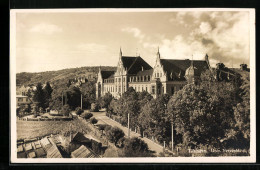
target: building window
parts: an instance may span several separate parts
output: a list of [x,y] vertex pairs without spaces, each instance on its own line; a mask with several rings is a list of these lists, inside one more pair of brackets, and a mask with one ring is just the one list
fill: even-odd
[[162,77],[162,73],[160,73],[160,77]]
[[18,101],[21,102],[23,101],[22,98],[18,98]]
[[138,86],[138,91],[140,91],[140,86]]
[[147,85],[146,87],[146,92],[147,90]]
[[119,86],[119,92],[121,92],[121,86]]
[[159,73],[157,73],[157,77],[159,77]]
[[144,90],[142,85],[142,92]]

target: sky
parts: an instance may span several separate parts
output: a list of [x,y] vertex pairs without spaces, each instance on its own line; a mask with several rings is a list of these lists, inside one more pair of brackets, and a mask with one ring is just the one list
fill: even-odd
[[124,56],[134,56],[139,55],[153,67],[156,59],[156,54],[159,48],[161,54],[161,58],[168,59],[204,59],[205,54],[208,54],[211,66],[215,67],[216,63],[222,62],[229,67],[239,67],[241,63],[249,64],[250,53],[249,48],[249,12],[245,11],[236,12],[232,11],[228,12],[218,11],[181,11],[177,12],[72,12],[54,12],[34,13],[30,12],[16,13],[16,72],[37,72],[48,71],[87,66],[116,66],[118,61],[120,46]]

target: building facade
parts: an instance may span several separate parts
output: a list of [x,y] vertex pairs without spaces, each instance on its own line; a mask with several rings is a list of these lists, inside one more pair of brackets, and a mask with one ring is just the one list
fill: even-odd
[[120,48],[119,56],[119,60],[117,65],[117,69],[115,72],[111,71],[102,71],[100,67],[99,71],[96,86],[96,94],[97,98],[98,98],[108,93],[112,94],[116,98],[120,97],[129,87],[133,87],[137,92],[147,91],[149,93],[155,98],[162,94],[167,94],[171,95],[175,92],[179,90],[188,83],[194,83],[200,77],[201,73],[210,68],[210,67],[207,53],[204,60],[191,60],[187,59],[183,60],[169,59],[161,59],[159,48],[156,57],[156,61],[154,67],[152,67],[145,61],[139,56],[134,57],[128,56],[123,56]]

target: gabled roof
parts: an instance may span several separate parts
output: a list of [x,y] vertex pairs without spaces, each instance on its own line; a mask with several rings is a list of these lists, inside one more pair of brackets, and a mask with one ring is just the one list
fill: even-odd
[[102,79],[106,79],[113,75],[115,72],[116,71],[101,71],[101,73]]
[[47,151],[47,158],[62,158],[62,156],[56,145],[52,145]]
[[128,74],[136,74],[143,69],[144,70],[148,70],[153,68],[145,61],[139,56],[136,57],[122,56],[122,59],[123,65],[126,69],[127,67]]
[[139,71],[137,74],[137,76],[148,76],[146,75],[151,76],[153,73],[153,69],[151,69],[147,70]]
[[[186,79],[184,78],[186,69],[190,67],[191,65],[191,60],[185,60],[167,59],[160,59],[161,63],[163,66],[165,72],[167,72],[167,75],[170,80],[172,76],[173,79],[184,80]],[[209,68],[207,62],[204,60],[193,60],[193,64],[195,69],[197,69],[196,73],[195,71],[195,76],[200,76],[200,74],[204,71]]]
[[80,146],[80,147],[71,153],[71,157],[74,158],[88,158],[92,157],[90,158],[99,157],[97,156],[93,153],[88,148],[83,145]]

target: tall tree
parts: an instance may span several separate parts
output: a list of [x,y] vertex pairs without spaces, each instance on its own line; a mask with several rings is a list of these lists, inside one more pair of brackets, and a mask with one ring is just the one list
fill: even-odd
[[52,96],[51,96],[53,91],[52,87],[51,87],[49,82],[47,82],[43,90],[44,90],[46,100],[45,98],[46,101],[45,106],[45,107],[49,107],[49,104]]
[[233,82],[220,82],[212,79],[210,74],[208,74],[208,79],[207,76],[203,77],[201,82],[197,85],[189,84],[172,96],[168,104],[168,113],[172,115],[176,132],[182,135],[183,139],[183,144],[186,146],[194,146],[209,144],[218,147],[222,146],[222,141],[228,137],[229,131],[233,127],[234,123],[234,112],[233,107],[237,102],[233,99],[236,94]]
[[35,102],[37,102],[38,107],[46,108],[45,105],[46,99],[44,91],[42,87],[42,84],[40,83],[38,83],[36,87],[36,90],[34,91],[33,100]]
[[95,83],[90,81],[88,82],[87,82],[83,84],[82,83],[81,90],[81,91],[83,95],[83,107],[85,108],[89,108],[91,107],[91,103],[95,103],[96,102],[96,98]]

